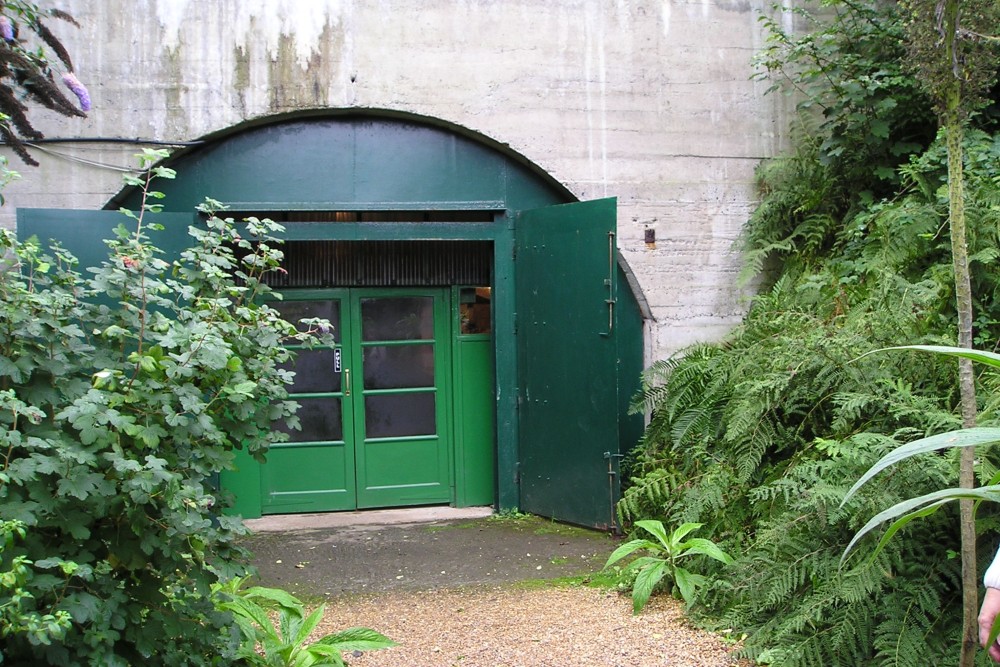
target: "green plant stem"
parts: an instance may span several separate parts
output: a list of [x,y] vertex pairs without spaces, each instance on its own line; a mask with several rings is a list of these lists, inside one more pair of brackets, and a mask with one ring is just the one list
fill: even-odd
[[[952,76],[945,90],[943,123],[946,134],[948,157],[949,203],[950,234],[958,318],[958,347],[972,349],[972,327],[973,313],[964,204],[962,90],[958,35],[959,0],[946,0],[944,7],[944,56],[947,62],[953,63]],[[962,566],[963,610],[963,631],[959,665],[963,667],[973,667],[978,643],[977,613],[978,609],[978,577],[976,559],[976,538],[973,500],[965,499],[960,501],[960,523]],[[966,358],[959,358],[959,383],[963,426],[968,429],[976,425],[976,394],[972,361]],[[960,459],[959,484],[961,488],[972,489],[975,485],[975,448],[963,448]]]

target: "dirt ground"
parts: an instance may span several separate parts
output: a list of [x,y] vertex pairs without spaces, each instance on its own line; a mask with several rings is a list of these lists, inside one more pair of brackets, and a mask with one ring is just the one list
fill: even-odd
[[313,604],[327,604],[320,634],[357,626],[374,628],[400,644],[390,649],[344,656],[356,667],[717,667],[739,664],[730,657],[734,646],[724,638],[689,627],[678,603],[663,596],[655,597],[642,615],[632,616],[630,599],[615,592],[583,585],[601,566],[618,543],[607,535],[530,516],[384,525],[362,525],[257,533],[247,539],[263,584],[285,588]]

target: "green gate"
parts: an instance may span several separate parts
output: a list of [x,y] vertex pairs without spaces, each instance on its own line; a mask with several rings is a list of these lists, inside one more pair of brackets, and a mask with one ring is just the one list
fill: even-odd
[[615,198],[554,206],[520,213],[517,219],[515,261],[519,371],[520,509],[582,525],[613,527],[613,501],[617,494],[617,464],[619,452],[618,352],[615,327],[616,241],[616,202]]

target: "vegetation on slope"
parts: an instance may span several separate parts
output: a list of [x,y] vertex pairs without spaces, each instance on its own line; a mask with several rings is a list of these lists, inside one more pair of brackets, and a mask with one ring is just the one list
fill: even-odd
[[[748,276],[760,281],[761,289],[742,325],[720,344],[698,345],[654,366],[647,374],[644,405],[653,411],[652,421],[630,466],[632,482],[618,508],[624,522],[656,518],[671,527],[694,521],[736,561],[728,568],[707,559],[700,565],[710,582],[700,590],[697,609],[714,622],[747,634],[744,653],[770,665],[908,665],[953,662],[962,630],[958,526],[953,511],[913,524],[872,561],[862,549],[841,569],[840,554],[856,530],[880,510],[904,498],[955,484],[958,458],[948,454],[907,462],[840,508],[846,490],[877,458],[899,444],[960,426],[955,364],[904,352],[865,353],[895,344],[955,344],[956,316],[948,223],[947,155],[943,137],[938,137],[933,106],[909,65],[905,22],[896,4],[829,3],[822,21],[799,9],[796,17],[810,29],[797,38],[769,22],[770,44],[760,60],[763,75],[796,89],[803,100],[793,153],[762,164],[758,174],[761,202],[743,234]],[[995,350],[999,333],[1000,126],[996,87],[967,122],[965,170],[976,346]],[[982,425],[996,420],[995,378],[979,378]],[[979,513],[983,558],[995,552],[997,521],[986,512]],[[989,456],[980,456],[978,475],[988,479],[998,466]]]

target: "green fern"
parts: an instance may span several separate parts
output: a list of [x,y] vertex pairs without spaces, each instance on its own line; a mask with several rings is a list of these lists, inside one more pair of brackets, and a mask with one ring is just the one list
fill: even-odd
[[[644,376],[642,400],[634,407],[652,415],[638,453],[629,459],[629,484],[617,509],[623,524],[649,518],[673,525],[695,522],[737,560],[726,572],[710,563],[698,564],[707,577],[694,609],[702,623],[747,634],[742,654],[772,665],[869,667],[952,663],[961,623],[958,562],[947,553],[958,542],[954,522],[945,511],[910,526],[872,561],[863,542],[856,557],[842,568],[839,555],[866,518],[906,497],[954,484],[956,460],[948,453],[894,469],[842,508],[841,502],[854,480],[887,451],[911,440],[954,429],[958,422],[953,363],[865,354],[897,344],[954,345],[954,298],[944,191],[946,150],[931,126],[919,128],[919,118],[931,118],[909,87],[911,104],[891,130],[908,127],[919,140],[873,137],[869,121],[891,110],[859,112],[857,97],[823,96],[805,73],[821,71],[828,63],[810,60],[788,76],[832,106],[824,113],[801,119],[793,130],[794,152],[760,164],[756,176],[761,199],[738,244],[746,263],[740,278],[761,288],[740,325],[720,343],[696,345],[656,365]],[[1000,346],[1000,123],[986,113],[970,122],[966,146],[968,239],[972,261],[976,344],[985,350]],[[833,25],[851,27],[849,72],[882,47],[894,53],[900,42],[878,43],[901,28],[891,17],[892,4],[851,3],[838,8]],[[773,71],[783,62],[780,53],[815,54],[815,49],[837,48],[839,37],[815,22],[816,32],[802,38],[777,33],[761,60]],[[1000,378],[981,378],[987,397],[980,412],[983,425],[1000,419]],[[901,83],[900,62],[879,63],[863,80]],[[1000,452],[979,452],[978,478],[987,480],[1000,473]],[[984,506],[977,518],[984,535],[1000,531],[1000,513]],[[981,552],[987,558],[997,548],[993,539]],[[795,15],[808,20],[809,11],[799,8]],[[880,91],[894,97],[899,88]]]

